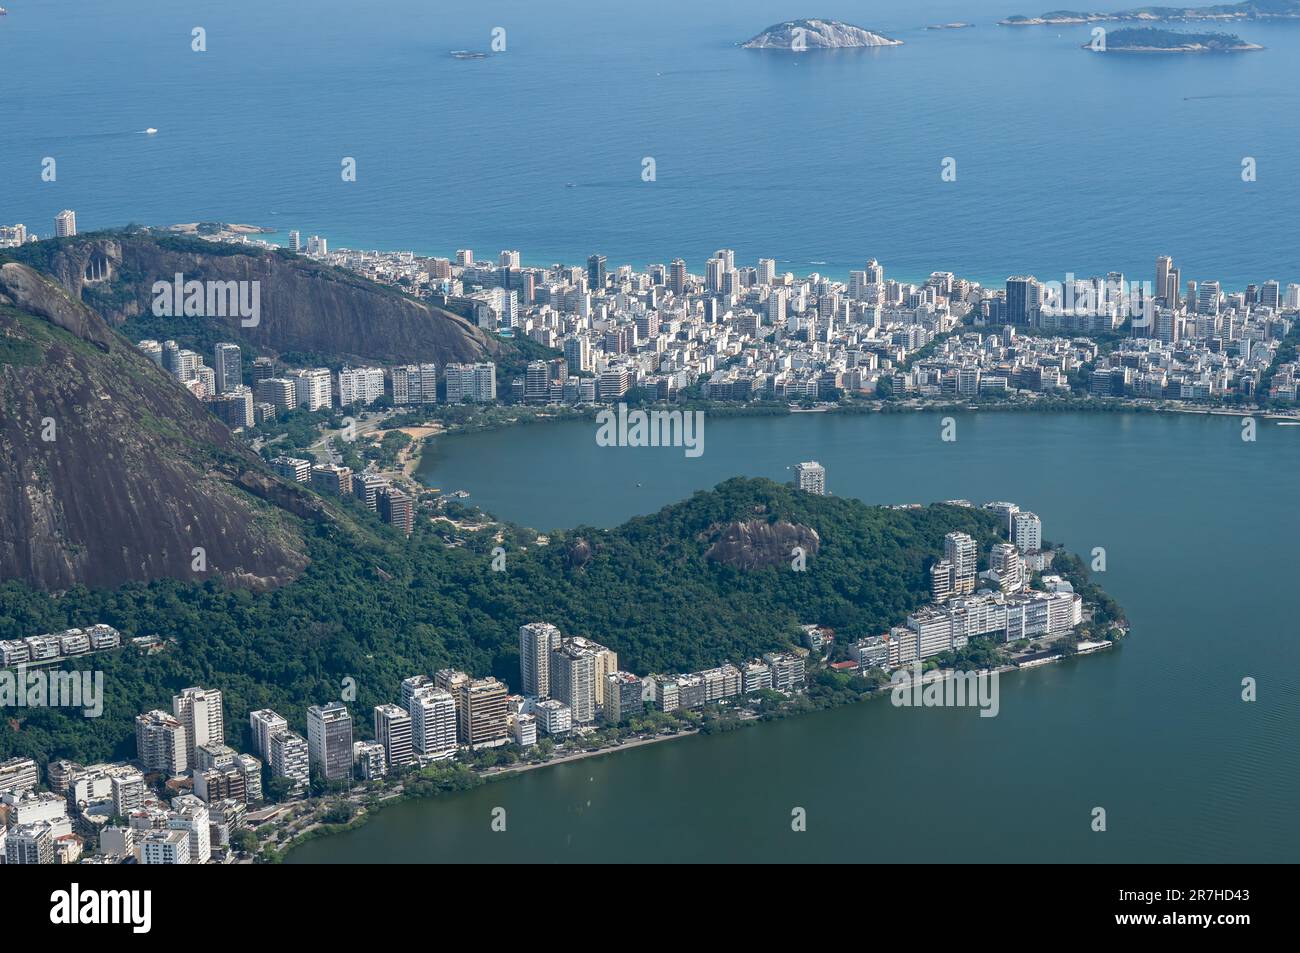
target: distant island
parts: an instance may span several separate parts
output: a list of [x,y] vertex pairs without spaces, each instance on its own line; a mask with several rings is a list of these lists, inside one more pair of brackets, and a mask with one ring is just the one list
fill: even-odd
[[1002,26],[1071,25],[1105,21],[1149,22],[1300,19],[1300,0],[1245,0],[1245,2],[1197,7],[1170,7],[1156,6],[1136,8],[1108,13],[1059,10],[1032,17],[1014,15],[999,21]]
[[773,25],[742,44],[742,48],[799,52],[815,50],[860,48],[902,45],[902,41],[884,36],[861,27],[837,21],[818,19],[799,19]]
[[926,26],[926,30],[947,30],[968,28],[972,28],[976,25],[966,22],[952,22],[950,23],[931,25]]
[[[1235,34],[1219,33],[1189,33],[1150,28],[1127,28],[1107,32],[1105,39],[1105,47],[1095,52],[1146,53],[1214,53],[1241,52],[1263,50],[1262,46],[1247,42]],[[1085,49],[1094,49],[1090,42],[1081,45]]]

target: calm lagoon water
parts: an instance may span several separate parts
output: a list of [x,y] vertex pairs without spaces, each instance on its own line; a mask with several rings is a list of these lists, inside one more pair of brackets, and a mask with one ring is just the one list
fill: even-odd
[[[294,852],[292,862],[429,861],[987,861],[1295,861],[1300,855],[1296,792],[1300,773],[1300,656],[1288,592],[1294,587],[1294,475],[1300,460],[1300,428],[1263,424],[1256,444],[1242,443],[1237,419],[1120,414],[993,414],[960,416],[956,444],[939,441],[939,416],[924,414],[855,417],[824,415],[710,420],[704,456],[687,460],[679,450],[598,448],[592,423],[575,422],[437,439],[421,474],[435,485],[470,489],[473,501],[506,518],[543,528],[581,523],[611,525],[737,474],[789,479],[788,464],[815,457],[827,467],[830,491],[876,503],[1011,499],[1040,513],[1047,536],[1082,554],[1105,546],[1109,568],[1102,581],[1129,612],[1134,635],[1117,650],[1003,677],[999,716],[980,719],[973,710],[896,709],[883,699],[713,737],[682,739],[538,771],[455,796],[399,805],[356,832],[313,842]],[[1107,808],[1108,831],[1094,834],[1088,826],[1093,806]],[[488,824],[495,805],[508,811],[508,832],[492,833]],[[797,806],[808,810],[807,832],[790,832],[790,811]],[[1257,678],[1259,701],[1241,702],[1241,679]]]

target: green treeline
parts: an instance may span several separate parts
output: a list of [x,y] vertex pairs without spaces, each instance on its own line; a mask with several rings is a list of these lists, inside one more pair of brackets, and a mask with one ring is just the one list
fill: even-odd
[[[57,597],[11,581],[0,586],[0,638],[14,638],[106,621],[127,637],[157,635],[168,641],[165,650],[148,656],[133,646],[80,659],[77,667],[104,670],[104,715],[90,720],[73,709],[6,709],[0,739],[0,759],[18,754],[86,761],[134,756],[133,716],[169,703],[177,689],[196,684],[223,690],[228,742],[248,751],[247,712],[272,706],[303,732],[306,706],[339,698],[346,678],[354,679],[357,735],[369,736],[371,706],[397,698],[401,678],[450,666],[518,685],[517,628],[526,621],[550,620],[566,634],[586,635],[619,651],[621,667],[636,672],[687,671],[747,658],[796,642],[799,623],[816,622],[835,628],[841,644],[896,624],[928,598],[928,566],[941,555],[945,532],[970,532],[984,553],[994,540],[995,519],[981,510],[946,505],[900,510],[871,507],[854,500],[805,494],[765,480],[733,479],[656,513],[608,530],[586,527],[552,533],[542,546],[529,529],[508,526],[456,533],[454,546],[444,541],[450,524],[420,518],[409,542],[384,532],[371,542],[332,525],[307,528],[310,568],[294,583],[269,593],[167,580],[98,592],[78,587]],[[800,573],[784,563],[747,571],[711,562],[704,555],[718,527],[734,520],[785,520],[810,526],[820,535],[820,550]],[[505,572],[492,572],[492,549],[500,543],[506,551]]]

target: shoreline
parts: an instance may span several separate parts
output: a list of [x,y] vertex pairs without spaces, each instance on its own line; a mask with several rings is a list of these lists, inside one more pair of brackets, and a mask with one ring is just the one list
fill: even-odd
[[[812,407],[784,404],[779,406],[769,403],[735,404],[731,402],[689,402],[672,407],[683,410],[701,410],[717,419],[756,417],[781,417],[808,414],[861,415],[912,413],[1036,413],[1040,414],[1071,413],[1089,414],[1124,413],[1135,415],[1156,414],[1184,414],[1196,416],[1253,417],[1285,424],[1300,423],[1300,407],[1288,411],[1206,406],[1182,406],[1113,399],[1109,401],[1067,398],[1063,400],[1017,402],[1005,401],[983,404],[898,401],[871,401],[820,405]],[[433,421],[440,428],[416,440],[409,449],[405,469],[405,476],[424,489],[432,489],[434,485],[421,479],[419,472],[427,448],[434,438],[507,430],[517,427],[577,420],[594,420],[602,404],[585,410],[559,414],[531,414],[523,418],[478,424]],[[484,405],[498,407],[523,405]],[[718,409],[726,412],[709,414]]]
[[647,738],[643,737],[615,744],[605,748],[581,751],[556,757],[542,762],[488,769],[479,775],[486,781],[499,780],[531,771],[567,763],[576,762],[603,755],[611,755],[625,750],[657,744],[700,734],[701,728],[683,730],[669,734],[663,734]]
[[[716,733],[697,728],[646,738],[639,738],[602,748],[557,757],[541,762],[490,769],[475,773],[483,784],[499,782],[533,771],[689,737]],[[359,830],[376,818],[383,810],[401,803],[434,802],[445,793],[464,793],[459,791],[441,792],[429,795],[406,795],[403,785],[401,790],[385,794],[374,807],[343,825],[316,825],[299,834],[277,853],[274,863],[281,863],[294,851],[313,841]],[[865,691],[853,701],[816,708],[811,711],[788,711],[775,713],[766,718],[758,715],[740,716],[729,730],[754,727],[767,723],[839,708],[848,708],[891,695],[895,685],[888,682]],[[998,675],[1037,669],[1041,667],[1114,649],[1127,639],[1129,632],[1125,628],[1124,635],[1113,641],[1081,643],[1089,647],[1067,654],[1054,654],[1028,660],[1023,664],[1012,661],[982,672]],[[927,685],[958,669],[935,668],[925,672],[920,681],[922,685]],[[258,860],[240,861],[255,864]],[[895,671],[907,669],[903,665]]]

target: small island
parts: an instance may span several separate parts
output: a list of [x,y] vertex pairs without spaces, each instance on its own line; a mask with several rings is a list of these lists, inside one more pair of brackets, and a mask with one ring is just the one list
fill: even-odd
[[902,45],[902,41],[887,37],[867,29],[838,21],[818,19],[798,19],[771,26],[742,44],[742,48],[795,52],[836,49],[849,49],[894,46]]
[[966,22],[952,22],[941,24],[929,25],[924,29],[931,30],[951,30],[968,28],[972,28],[976,25]]
[[1300,19],[1300,0],[1243,0],[1245,2],[1197,7],[1169,7],[1157,6],[1136,8],[1108,13],[1060,10],[1048,12],[1035,17],[1014,15],[999,21],[1002,26],[1076,25],[1102,21],[1135,22],[1219,21],[1234,20],[1283,20]]
[[1136,53],[1218,53],[1255,51],[1262,50],[1262,46],[1247,42],[1235,34],[1219,33],[1190,33],[1150,28],[1130,28],[1106,32],[1104,47],[1098,49],[1090,42],[1082,44],[1082,48],[1097,52]]

